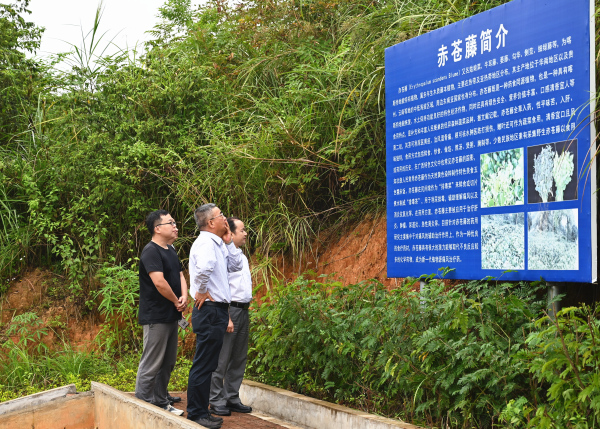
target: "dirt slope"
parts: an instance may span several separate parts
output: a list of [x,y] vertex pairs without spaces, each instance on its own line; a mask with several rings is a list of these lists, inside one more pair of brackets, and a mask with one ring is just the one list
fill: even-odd
[[290,279],[307,270],[311,270],[317,273],[329,275],[331,279],[339,280],[346,284],[355,283],[369,279],[376,279],[389,288],[398,286],[400,279],[391,279],[387,277],[387,260],[386,221],[385,214],[366,217],[363,221],[339,230],[329,230],[322,233],[317,241],[313,246],[312,252],[308,252],[302,263],[292,264],[283,258],[278,259],[277,267],[282,272],[286,279]]
[[[275,265],[285,279],[291,280],[300,273],[310,270],[320,274],[330,275],[330,279],[340,280],[344,283],[354,283],[369,279],[377,279],[390,288],[396,286],[399,279],[388,279],[386,273],[386,230],[385,215],[368,216],[361,222],[341,230],[329,230],[322,233],[316,242],[300,263],[292,264],[288,260],[280,256]],[[100,328],[101,319],[96,311],[82,310],[60,276],[44,270],[34,269],[12,282],[7,292],[0,300],[0,321],[4,329],[14,316],[28,312],[34,312],[51,328],[45,342],[49,343],[57,337],[64,336],[73,346],[94,347],[93,341]],[[193,341],[183,347],[193,348]],[[261,291],[258,297],[264,295]]]

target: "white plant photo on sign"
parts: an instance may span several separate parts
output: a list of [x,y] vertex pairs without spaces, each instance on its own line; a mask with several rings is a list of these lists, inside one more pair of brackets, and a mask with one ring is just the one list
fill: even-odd
[[554,155],[553,162],[553,168],[552,172],[556,188],[556,201],[563,201],[563,194],[566,187],[572,179],[574,168],[573,154],[565,150],[560,156],[557,151]]
[[574,200],[578,199],[578,191],[576,177],[577,153],[577,139],[558,142],[548,143],[527,148],[528,188],[528,204],[544,203]]
[[532,212],[528,213],[528,269],[533,270],[578,270],[578,209],[563,210]]
[[534,172],[533,176],[535,184],[535,187],[543,202],[548,202],[549,195],[553,195],[552,191],[553,177],[552,178],[553,165],[554,151],[550,145],[545,145],[539,155],[534,157]]
[[525,268],[525,236],[524,213],[508,213],[481,216],[481,238],[482,242],[481,247],[482,269],[500,269],[505,270],[510,269],[521,270]]

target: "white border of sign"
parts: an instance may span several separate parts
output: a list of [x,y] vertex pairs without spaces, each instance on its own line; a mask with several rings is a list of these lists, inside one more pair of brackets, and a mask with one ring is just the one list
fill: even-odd
[[[594,0],[589,0],[590,10],[590,23],[589,27],[590,39],[590,129],[590,157],[596,153],[596,132],[595,121],[596,117],[595,113],[596,107],[596,78],[595,55],[595,9]],[[596,169],[597,163],[595,158],[590,160],[591,184],[590,188],[591,196],[591,219],[592,267],[592,282],[597,284],[597,255],[598,251],[597,232],[597,200],[596,189],[597,185],[596,178]]]

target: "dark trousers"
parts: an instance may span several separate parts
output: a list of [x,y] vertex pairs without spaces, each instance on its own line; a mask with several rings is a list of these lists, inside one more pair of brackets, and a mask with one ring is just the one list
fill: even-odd
[[193,420],[200,418],[207,418],[209,414],[208,407],[212,372],[217,368],[219,355],[228,323],[229,317],[227,309],[219,307],[203,305],[201,309],[194,308],[192,314],[192,321],[193,331],[196,335],[196,350],[192,366],[189,373],[187,397],[188,401],[187,409],[188,419]]
[[213,372],[212,376],[210,396],[210,405],[224,407],[229,403],[236,404],[240,404],[239,391],[244,375],[247,360],[249,333],[249,314],[248,310],[235,307],[230,307],[229,313],[234,325],[234,332],[225,334],[224,341],[220,353],[217,369]]

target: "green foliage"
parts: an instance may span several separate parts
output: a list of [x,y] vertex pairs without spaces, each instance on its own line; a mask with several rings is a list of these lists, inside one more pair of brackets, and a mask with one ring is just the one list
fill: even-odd
[[184,357],[177,358],[177,362],[171,376],[168,387],[169,391],[183,391],[187,390],[187,386],[189,373],[193,362],[192,360]]
[[532,326],[531,322],[545,305],[535,297],[540,285],[502,284],[495,282],[472,282],[447,292],[442,282],[430,281],[422,294],[413,292],[411,284],[389,291],[375,281],[350,286],[299,279],[295,282],[277,287],[253,316],[252,341],[248,372],[258,380],[321,398],[431,426],[480,427],[496,424],[503,409],[513,400],[523,396],[537,401],[541,391],[524,362],[515,358],[516,354],[528,347],[525,341]]
[[[35,345],[36,352],[41,353],[47,350],[47,346],[40,340],[48,334],[43,322],[35,312],[27,312],[13,317],[6,331],[6,335],[19,337],[15,346],[26,349]],[[9,341],[3,346],[6,346],[11,342]]]
[[524,203],[524,179],[523,148],[484,154],[481,157],[481,207],[487,207],[517,205]]
[[550,145],[547,145],[542,148],[541,152],[534,157],[534,171],[533,176],[537,191],[539,194],[543,202],[547,202],[549,195],[553,195],[552,191],[553,177],[552,179],[553,165],[553,161],[554,151]]
[[503,414],[503,420],[511,425],[535,428],[591,428],[600,426],[600,344],[598,340],[600,336],[600,307],[591,308],[585,305],[580,308],[572,307],[561,309],[553,320],[548,316],[536,320],[536,329],[528,335],[527,343],[530,349],[529,353],[522,354],[522,358],[528,363],[531,372],[539,382],[545,382],[547,386],[547,403],[538,404],[522,397],[511,402]]
[[0,295],[4,294],[4,289],[10,281],[16,277],[28,263],[27,251],[31,238],[31,228],[21,225],[20,216],[17,211],[13,207],[18,201],[11,200],[3,188],[3,184],[0,182],[0,290]]
[[26,58],[25,52],[33,53],[39,47],[42,30],[26,20],[22,15],[29,12],[27,8],[30,0],[17,0],[11,4],[0,3],[0,146],[4,146],[17,135],[25,131],[28,126],[29,115],[36,102],[40,89],[38,85],[40,74],[46,70],[34,60]]
[[78,387],[84,387],[80,380],[86,380],[89,389],[89,379],[100,373],[114,371],[108,367],[111,360],[99,358],[95,353],[75,351],[66,343],[62,344],[62,350],[51,352],[43,340],[51,328],[46,325],[34,312],[28,312],[13,317],[5,332],[7,339],[0,346],[0,354],[3,364],[0,368],[0,400],[4,401],[77,381]]
[[124,356],[116,361],[113,355],[72,349],[68,344],[64,344],[63,350],[41,355],[35,355],[16,345],[11,346],[9,354],[3,357],[3,365],[0,369],[0,402],[12,399],[72,383],[76,385],[78,391],[85,391],[90,389],[91,380],[104,383],[125,391],[134,391],[139,355]]
[[83,40],[67,58],[72,67],[67,73],[45,72],[34,82],[46,92],[31,92],[34,102],[24,104],[29,120],[11,135],[19,142],[0,152],[0,179],[21,243],[0,254],[18,255],[18,259],[0,260],[4,280],[23,267],[18,262],[23,255],[33,265],[48,265],[68,276],[72,296],[82,305],[89,300],[96,270],[112,256],[117,265],[137,255],[148,239],[141,222],[149,210],[166,207],[181,222],[179,247],[185,254],[196,233],[191,211],[203,202],[215,201],[224,211],[244,218],[254,237],[250,247],[268,259],[288,251],[295,261],[309,249],[321,228],[385,207],[384,48],[502,3],[502,0],[442,2],[351,1],[298,3],[294,1],[245,3],[238,7],[217,0],[194,10],[188,0],[169,0],[160,10],[161,18],[145,56],[136,59],[124,52],[106,58],[99,8],[91,31],[82,31]]
[[139,350],[142,340],[142,329],[137,320],[139,297],[139,281],[137,272],[122,266],[113,266],[106,263],[98,272],[98,278],[102,285],[93,295],[96,300],[101,299],[98,309],[105,319],[97,339],[106,351],[122,353],[126,353],[131,347],[135,351]]

